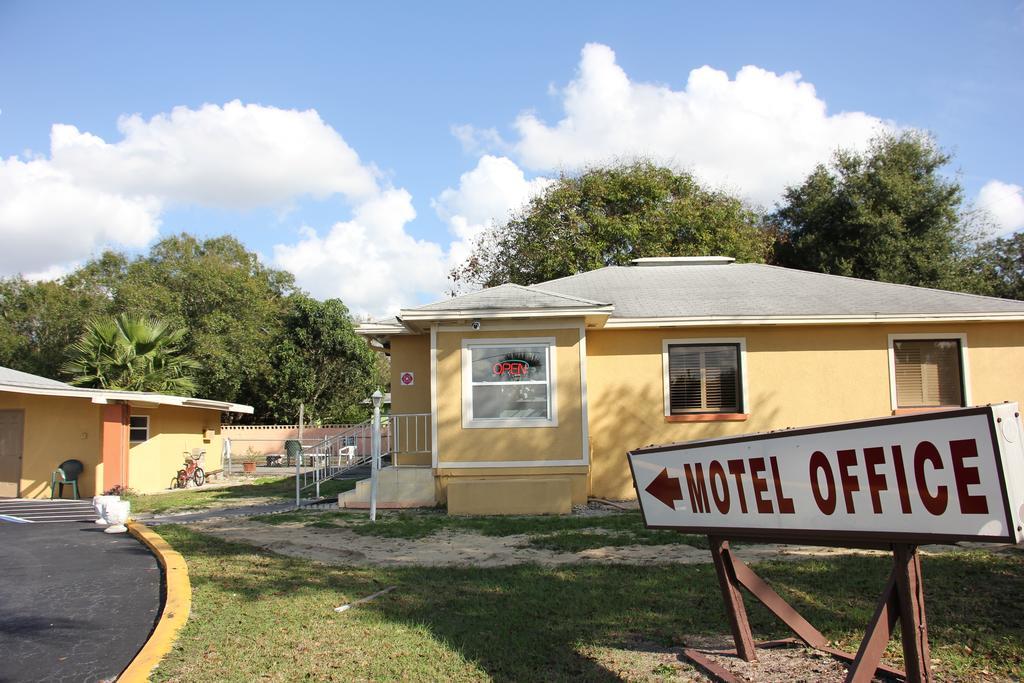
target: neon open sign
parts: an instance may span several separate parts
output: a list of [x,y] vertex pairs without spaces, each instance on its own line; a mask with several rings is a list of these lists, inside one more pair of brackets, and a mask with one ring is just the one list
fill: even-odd
[[530,369],[530,365],[527,361],[519,359],[511,359],[493,363],[492,372],[496,376],[522,377],[528,375]]

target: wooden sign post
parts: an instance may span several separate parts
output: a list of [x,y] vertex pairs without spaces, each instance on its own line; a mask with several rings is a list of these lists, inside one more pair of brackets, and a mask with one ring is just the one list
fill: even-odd
[[[847,681],[869,681],[879,671],[921,682],[932,681],[920,557],[916,549],[920,543],[970,541],[1021,543],[1024,538],[1024,436],[1017,404],[1004,404],[649,447],[632,451],[628,456],[646,527],[707,535],[738,657],[755,661],[758,648],[797,643],[792,639],[755,644],[743,600],[742,588],[765,605],[806,645],[852,662]],[[894,565],[856,655],[829,648],[827,639],[731,551],[728,539],[791,542],[891,550]],[[879,664],[898,620],[900,624],[906,672]],[[737,681],[728,671],[694,649],[686,649],[686,656],[722,681]]]

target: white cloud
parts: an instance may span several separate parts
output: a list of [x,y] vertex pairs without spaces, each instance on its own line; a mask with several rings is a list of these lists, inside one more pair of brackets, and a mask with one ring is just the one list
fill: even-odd
[[510,159],[484,155],[473,169],[463,174],[456,188],[446,188],[433,202],[434,210],[448,225],[454,238],[446,250],[438,242],[414,239],[406,229],[416,216],[411,197],[404,189],[388,189],[356,206],[351,220],[337,223],[323,235],[306,226],[295,244],[275,244],[273,263],[295,273],[298,283],[318,297],[340,297],[356,315],[396,314],[400,308],[416,304],[418,299],[434,300],[442,298],[448,284],[448,273],[451,267],[459,264],[469,255],[472,239],[488,227],[503,220],[552,182],[545,178],[527,179],[522,170]]
[[996,180],[990,180],[979,191],[977,206],[989,212],[996,223],[996,234],[1001,235],[1024,228],[1024,187],[1014,184],[1006,183]]
[[55,124],[51,133],[51,165],[72,174],[83,185],[129,195],[138,194],[153,195],[175,203],[243,209],[264,206],[275,206],[302,195],[323,198],[337,193],[354,200],[377,192],[375,170],[361,163],[357,153],[314,110],[300,111],[243,103],[236,100],[222,106],[207,104],[197,109],[176,106],[169,114],[159,114],[147,120],[138,115],[121,117],[117,125],[124,139],[112,144],[69,125]]
[[139,114],[120,118],[117,126],[123,138],[114,143],[60,122],[52,126],[50,156],[28,154],[0,161],[0,235],[5,247],[0,256],[0,276],[21,272],[42,278],[65,271],[69,265],[108,247],[143,248],[157,236],[163,209],[176,205],[246,209],[265,206],[287,212],[297,198],[340,195],[356,206],[380,197],[376,168],[362,163],[354,150],[314,111],[296,111],[232,101],[222,106],[208,104],[193,110],[183,106],[145,120]]
[[298,283],[317,296],[340,296],[354,312],[377,315],[443,295],[448,270],[466,257],[473,238],[508,215],[550,184],[545,173],[641,155],[692,170],[706,182],[733,187],[756,201],[770,204],[787,184],[797,182],[837,146],[860,146],[886,122],[861,112],[829,114],[813,87],[796,73],[775,74],[753,66],[744,67],[733,77],[706,66],[692,71],[683,89],[634,81],[617,65],[611,48],[588,44],[583,50],[577,77],[554,94],[562,99],[563,116],[551,126],[527,111],[515,120],[516,139],[506,143],[494,128],[453,127],[467,151],[496,150],[505,156],[485,154],[432,204],[451,232],[451,244],[413,238],[408,229],[416,214],[408,191],[389,186],[374,166],[365,162],[316,111],[298,111],[238,102],[172,110],[147,119],[135,114],[118,120],[120,139],[110,142],[70,125],[53,125],[49,156],[0,159],[0,237],[6,248],[0,255],[0,275],[21,271],[46,278],[106,247],[141,248],[156,238],[163,210],[175,206],[199,206],[241,210],[267,206],[286,218],[303,198],[342,197],[352,216],[321,232],[306,226],[297,239],[274,245],[271,263],[295,272]]
[[406,230],[406,225],[416,217],[411,196],[403,189],[387,189],[356,207],[351,220],[337,223],[323,237],[309,227],[303,229],[301,239],[295,244],[274,245],[274,264],[295,273],[298,283],[317,297],[340,297],[355,314],[366,315],[395,314],[399,308],[413,304],[418,294],[438,299],[445,286],[447,274],[446,256],[439,244],[413,238]]
[[[512,155],[528,169],[544,172],[643,156],[693,171],[704,182],[737,190],[752,200],[768,205],[777,199],[786,185],[801,181],[814,165],[827,159],[837,146],[861,148],[871,136],[891,124],[863,112],[828,113],[825,102],[818,97],[813,85],[803,81],[799,72],[778,74],[753,66],[742,67],[732,80],[726,72],[704,66],[691,71],[684,89],[632,80],[616,62],[614,52],[605,45],[589,44],[583,48],[577,76],[561,92],[563,117],[551,126],[530,111],[520,114],[513,125],[519,137],[511,143]],[[491,138],[489,131],[477,133],[460,127],[460,140],[478,142]]]
[[528,179],[522,170],[509,158],[483,155],[475,168],[461,175],[457,188],[446,188],[434,202],[434,207],[440,217],[448,223],[456,239],[449,247],[449,258],[453,265],[461,264],[469,255],[473,239],[490,227],[507,219],[510,213],[522,207],[534,196],[540,193],[554,181],[544,177]]
[[142,247],[156,236],[159,224],[160,202],[152,197],[126,196],[118,193],[82,187],[73,175],[55,168],[46,160],[21,161],[15,157],[0,161],[0,238],[4,242],[0,254],[0,274],[28,273],[40,279],[48,273],[60,273],[64,264],[86,257],[100,245],[119,245],[125,247]]
[[479,154],[488,150],[496,150],[503,151],[507,146],[496,129],[492,128],[482,129],[466,124],[451,126],[452,135],[460,142],[464,152],[468,154]]

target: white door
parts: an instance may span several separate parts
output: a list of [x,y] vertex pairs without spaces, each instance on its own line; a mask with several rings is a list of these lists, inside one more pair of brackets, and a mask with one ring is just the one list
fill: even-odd
[[17,410],[0,410],[0,498],[11,498],[18,497],[21,473],[23,430],[23,411]]

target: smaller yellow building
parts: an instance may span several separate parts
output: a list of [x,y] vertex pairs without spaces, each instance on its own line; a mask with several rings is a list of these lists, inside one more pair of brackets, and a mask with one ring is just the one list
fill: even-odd
[[170,488],[187,455],[197,450],[204,451],[205,468],[208,472],[222,469],[221,413],[226,412],[252,414],[251,406],[153,393],[85,389],[0,366],[0,498],[49,498],[51,473],[65,460],[80,460],[85,468],[78,482],[81,497],[98,495],[115,487],[126,487],[143,494]]

